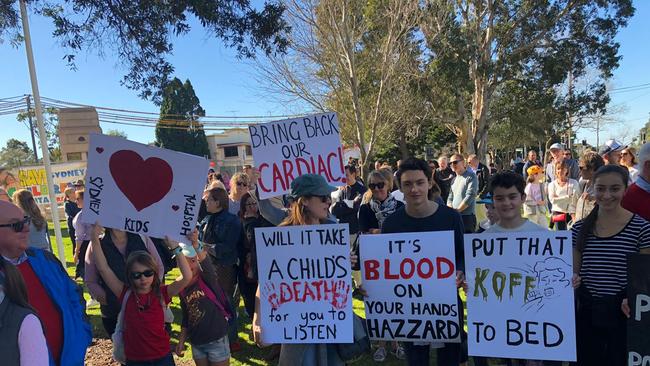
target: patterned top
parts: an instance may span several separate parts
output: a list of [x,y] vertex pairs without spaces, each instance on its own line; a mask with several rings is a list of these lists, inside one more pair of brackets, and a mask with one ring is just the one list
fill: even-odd
[[[596,236],[592,233],[587,236],[587,241],[582,256],[582,265],[580,271],[583,286],[587,288],[592,295],[598,297],[610,295],[616,295],[625,290],[627,285],[627,256],[631,253],[637,253],[641,249],[650,247],[650,223],[639,216],[635,214],[628,223],[619,233],[605,238]],[[577,221],[572,228],[573,245],[577,245],[577,237],[584,221]]]

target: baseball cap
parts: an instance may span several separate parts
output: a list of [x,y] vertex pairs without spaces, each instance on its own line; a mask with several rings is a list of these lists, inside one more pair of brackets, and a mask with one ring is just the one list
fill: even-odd
[[188,258],[192,258],[196,256],[197,256],[197,254],[193,246],[192,245],[180,242],[179,241],[179,245],[181,248],[183,255]]
[[317,174],[305,174],[300,176],[291,182],[291,190],[289,196],[294,199],[305,196],[329,196],[332,192],[338,189],[329,185],[323,177]]
[[610,152],[619,151],[623,150],[623,149],[627,148],[627,145],[623,145],[617,141],[613,139],[611,139],[606,141],[604,145],[602,145],[599,149],[599,155],[603,156],[610,153]]
[[551,145],[549,149],[552,150],[564,150],[564,146],[560,143],[555,143]]

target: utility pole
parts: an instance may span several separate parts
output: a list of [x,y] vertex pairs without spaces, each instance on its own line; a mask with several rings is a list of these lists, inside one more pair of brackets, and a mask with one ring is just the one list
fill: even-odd
[[31,110],[31,104],[30,95],[25,95],[26,102],[27,108],[27,112],[29,125],[31,136],[32,142],[35,161],[36,162],[38,162],[38,155],[36,146],[35,135],[33,125]]
[[46,136],[43,119],[42,108],[34,60],[28,19],[25,0],[19,0],[23,29],[27,59],[32,89],[32,93],[34,97],[37,123],[41,148],[46,175],[46,178],[50,203],[51,214],[53,222],[57,248],[58,257],[65,269],[66,263],[65,253],[62,239],[61,228],[59,219],[58,206],[54,189],[54,185],[50,160]]

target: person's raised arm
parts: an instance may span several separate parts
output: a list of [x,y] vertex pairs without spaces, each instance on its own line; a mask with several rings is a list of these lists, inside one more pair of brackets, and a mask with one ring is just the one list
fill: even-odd
[[95,264],[103,280],[116,297],[120,297],[124,289],[124,284],[114,273],[108,264],[100,242],[99,235],[102,230],[101,226],[97,222],[92,226],[91,241],[92,250],[94,254]]
[[181,272],[181,276],[179,277],[167,287],[169,297],[173,297],[180,293],[180,291],[190,283],[192,279],[192,273],[191,269],[187,260],[180,249],[179,243],[167,237],[166,236],[165,241],[171,251],[172,250],[174,252],[178,266]]

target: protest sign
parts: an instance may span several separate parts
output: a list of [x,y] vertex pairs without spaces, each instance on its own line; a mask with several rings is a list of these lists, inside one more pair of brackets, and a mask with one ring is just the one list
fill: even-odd
[[628,302],[630,309],[630,316],[627,322],[627,339],[628,361],[628,366],[645,366],[650,365],[650,255],[636,254],[632,254],[628,256]]
[[260,318],[264,343],[351,343],[353,339],[352,326],[353,322],[349,249],[349,229],[347,224],[331,225],[291,226],[255,229],[259,282],[261,297]]
[[465,258],[467,285],[467,321],[469,354],[475,356],[500,357],[522,359],[576,361],[574,297],[572,282],[572,242],[570,233],[565,231],[537,231],[465,235]]
[[[44,206],[50,203],[45,169],[44,166],[35,166],[31,167],[23,167],[17,168],[14,175],[18,180],[14,185],[7,188],[9,195],[11,195],[18,189],[23,188],[29,190],[32,194],[37,204]],[[54,181],[54,191],[58,205],[62,205],[64,201],[64,192],[66,188],[73,187],[74,183],[84,179],[86,171],[86,162],[68,162],[68,163],[51,164],[53,183]]]
[[97,221],[104,226],[160,238],[167,236],[173,239],[186,241],[185,236],[195,228],[209,163],[205,158],[141,144],[121,138],[91,133],[87,176],[86,174],[84,205],[82,218],[84,222],[91,223]]
[[460,341],[459,311],[456,278],[454,240],[453,231],[368,235],[361,235],[360,242],[361,267],[363,287],[368,293],[364,299],[368,332],[371,339],[380,340],[456,342]]
[[258,183],[260,198],[263,199],[283,194],[289,191],[291,182],[300,175],[309,173],[318,174],[324,177],[330,185],[340,186],[345,184],[345,175],[343,159],[343,151],[340,140],[339,124],[336,113],[331,112],[249,126],[253,155],[259,174]]

